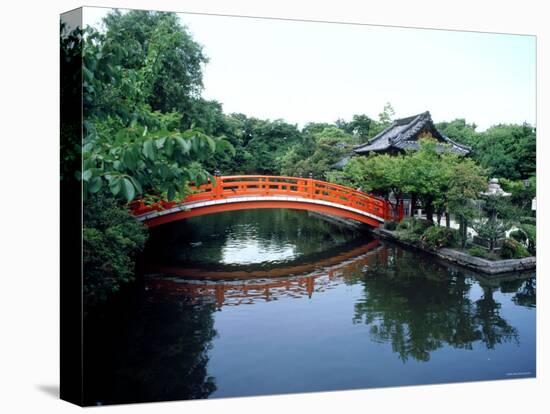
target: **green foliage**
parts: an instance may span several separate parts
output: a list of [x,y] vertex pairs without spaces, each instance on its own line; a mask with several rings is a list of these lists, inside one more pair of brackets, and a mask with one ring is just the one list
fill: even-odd
[[397,227],[398,230],[409,230],[412,228],[413,224],[413,222],[415,219],[410,217],[406,217],[408,218],[404,218],[401,222],[400,221]]
[[82,70],[80,57],[82,53],[82,29],[77,29],[70,31],[64,23],[60,28],[60,68],[61,72],[60,87],[60,99],[61,113],[63,118],[60,124],[61,143],[60,153],[62,157],[61,162],[60,180],[66,181],[72,181],[73,186],[78,184],[74,175],[74,171],[79,171],[81,167],[81,126],[80,122],[81,116],[81,109],[80,104],[82,81]]
[[536,177],[533,176],[526,180],[511,180],[503,178],[498,181],[504,191],[511,193],[511,199],[512,203],[519,207],[524,215],[528,215],[532,214],[531,205],[532,199],[536,197]]
[[336,126],[343,131],[356,137],[359,143],[367,142],[366,141],[375,135],[375,131],[381,129],[378,127],[379,123],[372,119],[368,116],[364,114],[357,114],[353,116],[351,121],[347,122],[341,119],[336,121]]
[[301,141],[290,148],[279,160],[282,175],[297,176],[309,176],[311,173],[315,178],[325,179],[335,163],[351,151],[352,147],[357,141],[353,136],[335,127],[328,127],[319,132],[316,132],[303,136]]
[[[202,91],[202,66],[208,61],[200,45],[194,41],[175,13],[157,12],[134,10],[123,13],[116,10],[105,17],[104,22],[106,29],[104,44],[121,48],[121,56],[117,63],[122,66],[130,87],[134,76],[138,81],[138,92],[154,111],[188,113],[193,106],[193,100]],[[194,119],[184,117],[181,128],[190,128]]]
[[97,193],[101,188],[108,188],[112,195],[131,202],[137,195],[154,194],[169,199],[184,197],[187,192],[187,182],[193,181],[199,184],[211,179],[210,173],[204,170],[199,163],[210,154],[232,148],[230,144],[222,145],[225,141],[213,139],[196,129],[182,132],[175,130],[163,129],[151,131],[138,125],[113,131],[107,128],[107,132],[99,132],[87,136],[83,150],[83,171],[82,178],[85,195]]
[[379,119],[381,124],[385,127],[389,126],[391,123],[395,114],[395,111],[392,106],[388,101],[384,106],[383,110],[379,115]]
[[497,218],[481,217],[477,219],[472,223],[472,228],[476,231],[479,237],[487,239],[489,242],[490,247],[490,251],[493,251],[495,245],[497,240],[505,237],[506,232],[512,226],[509,222],[501,220]]
[[476,124],[467,124],[464,119],[457,119],[453,121],[437,123],[437,127],[442,133],[459,142],[472,146],[472,156],[483,168],[487,169],[491,177],[506,178],[511,180],[526,179],[535,175],[536,167],[536,129],[527,123],[521,125],[507,124],[494,125],[483,132],[476,132]]
[[527,237],[525,233],[521,230],[517,229],[519,230],[515,230],[509,233],[509,237],[523,244],[524,243],[527,241]]
[[134,279],[134,257],[144,246],[147,235],[147,229],[140,223],[125,209],[120,207],[113,198],[101,192],[93,195],[86,202],[84,206],[83,247],[84,295],[85,305],[93,305],[103,302],[113,293],[118,291],[126,284]]
[[530,254],[527,250],[522,244],[515,240],[510,238],[505,239],[501,248],[500,253],[501,257],[505,259],[513,259],[522,258],[530,256]]
[[418,235],[423,235],[427,230],[433,226],[434,226],[434,224],[428,220],[416,218],[412,220],[412,225],[410,229],[413,232]]
[[477,125],[473,124],[469,124],[463,119],[456,119],[449,122],[441,122],[436,124],[436,127],[441,133],[457,142],[471,146],[476,145],[478,138],[478,134],[476,131]]
[[367,192],[371,192],[377,195],[382,196],[389,200],[391,194],[395,207],[402,197],[403,190],[406,185],[407,168],[408,164],[406,158],[402,155],[391,156],[387,154],[382,155],[370,155],[366,157],[361,156],[352,158],[348,164],[344,167],[343,174],[343,184],[349,185],[362,191]]
[[421,241],[423,237],[427,230],[433,227],[433,223],[429,221],[424,219],[412,218],[405,218],[397,225],[396,230],[397,236],[399,239],[413,243],[417,243]]
[[426,229],[423,234],[421,238],[423,245],[431,249],[438,249],[444,247],[448,247],[455,246],[459,240],[459,234],[457,230],[450,228],[435,226],[431,226]]
[[398,223],[394,221],[388,221],[384,223],[384,228],[387,230],[393,231],[397,229]]
[[212,178],[210,173],[203,168],[203,162],[216,153],[233,153],[233,146],[222,138],[212,138],[196,127],[182,128],[187,124],[182,113],[187,109],[202,86],[200,64],[206,61],[199,45],[193,42],[175,14],[139,11],[131,11],[124,14],[114,11],[105,18],[106,31],[102,34],[90,28],[85,29],[83,55],[83,100],[84,106],[83,171],[78,178],[83,181],[84,195],[88,196],[106,188],[116,197],[126,201],[145,195],[172,199],[186,196],[188,182],[193,181],[199,184]]
[[468,253],[472,256],[488,259],[492,258],[490,252],[486,249],[478,246],[474,246],[468,249]]
[[446,204],[446,208],[455,215],[459,222],[459,235],[462,247],[466,246],[468,225],[476,216],[478,207],[475,201],[479,198],[480,192],[485,189],[487,180],[484,170],[471,159],[464,159],[459,162],[451,166],[450,171],[448,185],[448,189],[445,194]]
[[518,222],[519,213],[517,207],[513,205],[508,197],[492,196],[483,196],[480,202],[483,209],[483,211],[478,212],[477,216],[472,222],[472,226],[479,236],[488,240],[490,247],[490,251],[492,251],[498,239],[504,238],[506,233],[512,226]]
[[536,171],[536,132],[534,128],[528,124],[518,125],[514,125],[500,124],[492,127],[483,132],[474,148],[475,152],[475,157],[481,164],[489,169],[491,176],[513,179],[523,179],[534,175]]
[[536,219],[535,217],[531,217],[525,216],[527,217],[520,217],[520,219],[519,220],[521,224],[529,224],[535,226],[536,224]]
[[519,224],[519,231],[523,233],[525,238],[525,243],[526,247],[531,254],[536,254],[536,225],[532,224],[524,223]]

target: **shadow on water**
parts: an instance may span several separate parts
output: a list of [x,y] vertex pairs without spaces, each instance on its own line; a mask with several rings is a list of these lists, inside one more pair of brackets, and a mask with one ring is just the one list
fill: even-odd
[[[300,392],[446,381],[500,378],[500,370],[515,370],[516,365],[534,372],[534,313],[524,313],[536,306],[536,281],[534,277],[484,281],[454,267],[444,266],[428,257],[374,239],[367,233],[310,217],[303,211],[269,210],[230,213],[201,217],[160,227],[153,233],[142,259],[142,277],[115,302],[90,316],[85,323],[85,347],[86,401],[89,405],[233,396],[258,395],[280,392]],[[448,365],[419,374],[411,373],[430,365],[433,356],[442,352],[449,357]],[[484,368],[468,361],[488,357],[502,358],[501,367]],[[517,352],[523,342],[528,342],[524,355]],[[297,360],[293,358],[302,348],[308,351]],[[467,374],[458,374],[465,366],[471,367]],[[344,347],[350,349],[345,356],[338,352]],[[232,361],[240,361],[237,370]],[[414,382],[415,374],[423,380]]]

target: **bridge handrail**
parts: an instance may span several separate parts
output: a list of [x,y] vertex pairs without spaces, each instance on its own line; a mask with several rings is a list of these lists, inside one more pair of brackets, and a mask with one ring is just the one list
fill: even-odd
[[[280,195],[287,196],[297,196],[308,199],[314,199],[327,201],[364,211],[379,217],[384,220],[400,220],[402,216],[402,205],[398,207],[397,212],[393,212],[387,200],[352,188],[311,178],[284,176],[256,175],[234,175],[230,176],[215,176],[216,185],[211,182],[197,186],[191,186],[192,193],[184,199],[183,203],[235,197]],[[138,202],[132,207],[134,214],[139,215],[152,211],[171,207],[177,204],[176,202],[161,202],[156,205],[148,206]]]

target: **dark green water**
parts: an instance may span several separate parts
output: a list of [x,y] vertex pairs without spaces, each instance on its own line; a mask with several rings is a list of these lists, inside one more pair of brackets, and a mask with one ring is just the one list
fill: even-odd
[[534,276],[516,275],[492,281],[437,262],[433,258],[374,240],[370,234],[325,221],[306,212],[285,210],[253,210],[200,217],[156,228],[141,262],[143,278],[114,305],[89,318],[85,325],[85,387],[87,404],[97,404],[258,395],[467,381],[535,377],[535,304],[536,284]]

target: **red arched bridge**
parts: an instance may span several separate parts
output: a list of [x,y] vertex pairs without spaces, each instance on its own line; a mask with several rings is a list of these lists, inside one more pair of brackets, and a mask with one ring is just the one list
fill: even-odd
[[243,175],[241,176],[217,176],[214,183],[192,187],[192,193],[181,202],[170,202],[164,201],[149,205],[140,200],[132,204],[132,212],[138,219],[151,227],[196,216],[236,210],[266,208],[283,208],[313,211],[355,220],[376,227],[388,220],[400,221],[403,216],[403,208],[400,203],[396,209],[386,200],[348,187],[309,178],[277,176]]

